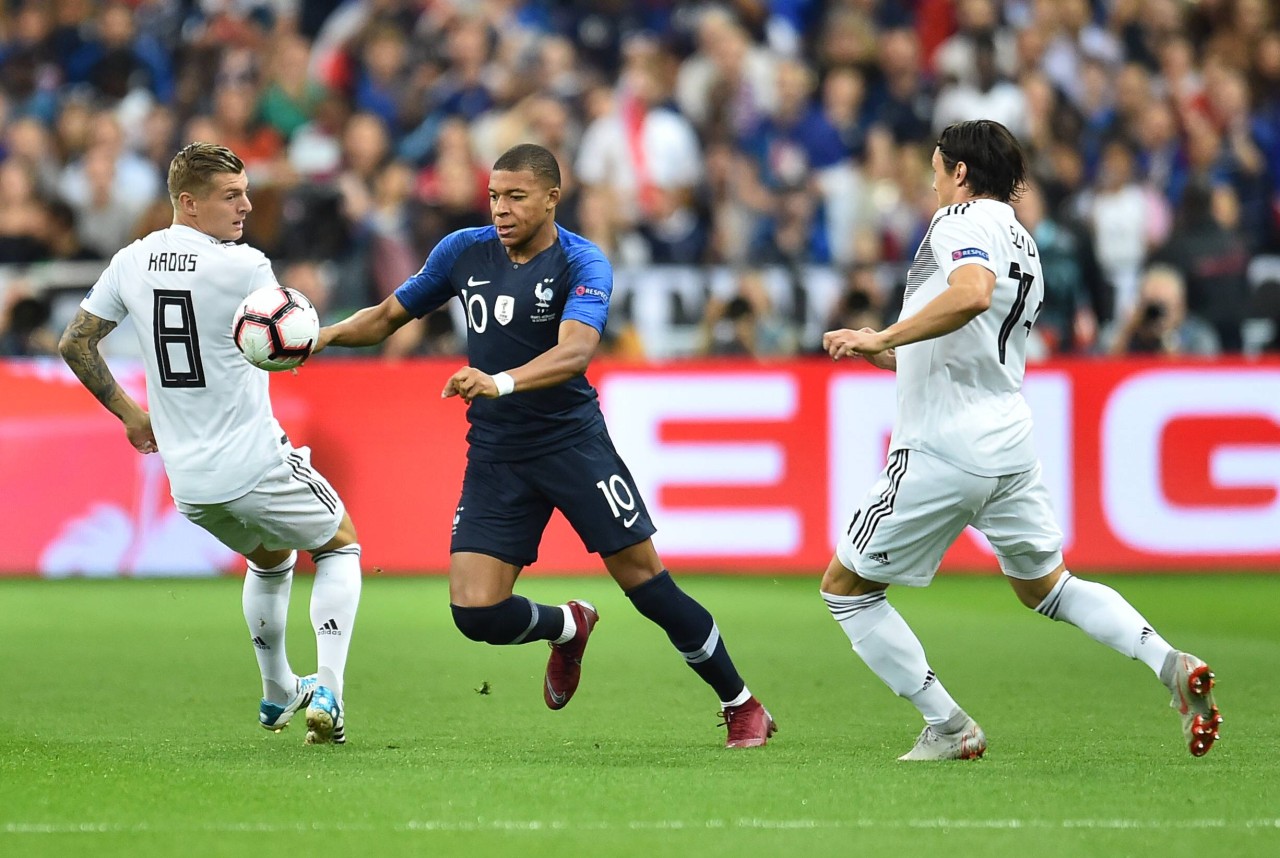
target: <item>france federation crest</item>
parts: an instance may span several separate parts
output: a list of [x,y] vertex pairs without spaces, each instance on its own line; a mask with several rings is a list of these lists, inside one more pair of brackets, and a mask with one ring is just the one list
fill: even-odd
[[505,326],[512,320],[514,311],[514,297],[507,295],[501,295],[497,297],[494,307],[494,318],[500,324]]

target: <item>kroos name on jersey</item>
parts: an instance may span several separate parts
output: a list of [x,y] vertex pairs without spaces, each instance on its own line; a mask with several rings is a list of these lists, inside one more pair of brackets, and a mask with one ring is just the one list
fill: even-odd
[[148,272],[192,272],[196,270],[198,255],[193,253],[153,253],[149,255]]

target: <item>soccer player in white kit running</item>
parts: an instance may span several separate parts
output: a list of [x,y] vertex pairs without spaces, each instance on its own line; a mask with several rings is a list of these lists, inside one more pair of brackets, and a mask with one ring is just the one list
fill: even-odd
[[910,267],[900,321],[882,330],[841,330],[825,333],[822,345],[834,360],[858,354],[877,367],[897,372],[897,414],[886,468],[860,504],[823,577],[822,592],[831,613],[850,639],[855,652],[894,692],[915,704],[927,723],[905,760],[973,759],[983,755],[987,740],[981,728],[952,698],[931,669],[919,640],[885,597],[888,585],[927,586],[948,549],[968,524],[982,532],[993,546],[1002,570],[1022,603],[1047,617],[1074,625],[1096,640],[1150,667],[1172,694],[1191,754],[1201,756],[1212,747],[1221,719],[1212,696],[1213,674],[1203,660],[1172,648],[1122,596],[1110,587],[1074,577],[1064,567],[1061,536],[1033,447],[1031,414],[1021,392],[1026,360],[1026,339],[1045,295],[1036,244],[1016,219],[1009,203],[1026,183],[1026,160],[1014,136],[1000,123],[983,120],[953,124],[943,131],[931,158],[938,209]]
[[[262,674],[263,692],[258,719],[265,728],[278,732],[306,705],[307,744],[344,743],[343,676],[361,588],[360,548],[353,523],[333,487],[311,467],[308,447],[294,448],[272,414],[267,374],[249,364],[237,350],[230,330],[235,309],[252,290],[277,284],[268,259],[256,249],[237,243],[251,208],[243,162],[226,147],[196,142],[178,151],[169,168],[168,187],[174,210],[174,222],[117,252],[60,339],[60,353],[90,393],[123,422],[128,440],[141,454],[160,453],[178,511],[248,559],[242,605]],[[309,609],[317,640],[318,673],[300,678],[290,668],[285,645],[287,612],[297,549],[309,550],[317,566]],[[149,413],[120,388],[98,349],[98,342],[130,315],[145,358]]]

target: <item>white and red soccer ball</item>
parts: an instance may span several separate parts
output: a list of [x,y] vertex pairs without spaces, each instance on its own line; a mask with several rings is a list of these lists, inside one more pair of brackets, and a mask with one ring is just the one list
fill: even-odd
[[277,285],[258,289],[248,295],[238,308],[233,318],[232,331],[234,342],[247,361],[257,367],[272,372],[292,369],[303,363],[310,355],[318,336],[320,324],[317,312],[309,300],[297,290]]

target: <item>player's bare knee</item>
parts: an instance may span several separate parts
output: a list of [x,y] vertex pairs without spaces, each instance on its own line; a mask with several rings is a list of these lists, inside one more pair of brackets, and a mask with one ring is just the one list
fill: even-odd
[[624,591],[629,591],[648,582],[663,572],[664,567],[650,538],[610,555],[601,557],[610,575]]

